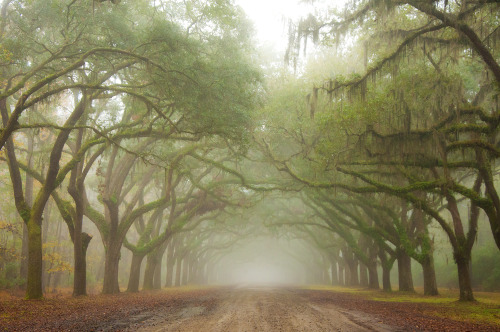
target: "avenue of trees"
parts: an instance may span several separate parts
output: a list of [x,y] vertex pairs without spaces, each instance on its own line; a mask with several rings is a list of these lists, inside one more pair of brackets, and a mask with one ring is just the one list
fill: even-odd
[[[262,235],[301,243],[288,254],[305,269],[308,283],[327,283],[392,290],[391,271],[397,270],[399,291],[414,291],[412,265],[421,267],[425,295],[438,295],[435,251],[449,251],[456,268],[461,301],[473,301],[475,253],[479,235],[486,237],[490,250],[481,257],[495,264],[500,258],[500,198],[499,194],[500,124],[500,3],[486,0],[435,1],[353,0],[340,9],[324,1],[311,2],[317,13],[289,23],[285,64],[266,66],[253,45],[251,26],[241,9],[230,0],[209,1],[2,0],[0,14],[0,115],[0,192],[5,198],[0,204],[0,265],[2,282],[16,279],[26,290],[26,298],[37,299],[65,273],[72,276],[73,296],[86,295],[88,283],[100,280],[104,294],[126,291],[225,281],[220,265],[225,256]],[[96,252],[97,240],[102,242],[104,253]],[[493,280],[500,270],[491,270]]]

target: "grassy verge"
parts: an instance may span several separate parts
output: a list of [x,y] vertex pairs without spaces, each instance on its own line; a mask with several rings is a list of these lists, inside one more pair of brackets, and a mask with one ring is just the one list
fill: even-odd
[[306,289],[330,291],[344,293],[348,293],[368,300],[384,302],[408,303],[415,303],[422,304],[422,313],[433,316],[448,318],[453,320],[474,323],[494,325],[500,327],[500,293],[486,292],[474,292],[476,302],[458,302],[459,294],[458,290],[439,289],[440,295],[436,296],[422,296],[423,290],[417,288],[415,293],[401,292],[396,291],[392,292],[386,292],[359,288],[343,287],[315,286],[308,286]]

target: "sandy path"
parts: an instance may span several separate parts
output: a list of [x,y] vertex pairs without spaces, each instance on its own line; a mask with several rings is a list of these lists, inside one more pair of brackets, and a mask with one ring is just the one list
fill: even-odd
[[397,331],[380,323],[374,317],[358,312],[348,312],[331,304],[325,304],[311,303],[292,289],[259,287],[255,288],[245,288],[223,289],[207,297],[188,303],[174,310],[170,308],[164,312],[160,307],[148,318],[133,326],[129,326],[130,330],[146,332],[187,331],[229,331],[233,332],[244,331],[348,331],[352,332],[361,331]]

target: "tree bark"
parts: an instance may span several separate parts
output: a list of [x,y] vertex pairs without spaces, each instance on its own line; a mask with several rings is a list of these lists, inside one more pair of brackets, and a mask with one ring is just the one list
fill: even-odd
[[165,287],[172,287],[173,283],[172,281],[173,276],[173,272],[175,264],[174,251],[175,247],[174,245],[174,241],[170,241],[167,252],[166,273]]
[[470,268],[470,259],[459,254],[455,253],[455,259],[457,266],[458,276],[460,295],[459,301],[475,301],[473,294],[472,287]]
[[359,276],[360,286],[364,287],[368,287],[369,286],[368,279],[368,271],[367,267],[363,264],[359,264]]
[[344,269],[344,265],[339,263],[338,264],[338,282],[340,286],[345,286]]
[[189,260],[189,255],[185,255],[182,265],[183,269],[182,270],[182,285],[184,286],[188,284],[189,270],[189,264],[190,258]]
[[394,263],[388,261],[386,254],[383,250],[384,249],[380,249],[379,252],[379,257],[381,262],[382,270],[383,286],[383,290],[386,292],[392,292],[392,288],[391,283],[390,274],[393,264]]
[[113,241],[106,248],[105,261],[104,274],[103,287],[102,294],[114,294],[120,292],[118,278],[118,271],[120,256],[121,243]]
[[144,272],[143,285],[143,290],[149,290],[153,289],[153,282],[155,269],[157,264],[155,252],[151,252],[147,257],[146,267]]
[[157,261],[154,272],[153,285],[153,289],[159,290],[160,288],[161,290],[161,276],[162,264],[162,260],[161,258],[157,260]]
[[439,295],[438,291],[435,271],[434,264],[433,255],[429,255],[422,263],[423,272],[424,290],[424,295],[434,296]]
[[[86,276],[87,274],[86,255],[89,244],[92,238],[88,233],[82,232],[80,238],[81,236],[81,247],[78,251],[78,259],[75,255],[74,264],[75,266],[74,271],[74,275],[73,296],[87,296],[86,288],[86,284],[87,280]],[[76,253],[77,248],[74,244],[74,249]]]
[[41,216],[38,217],[32,216],[27,224],[28,234],[28,266],[29,266],[27,278],[26,295],[27,299],[39,299],[43,297],[42,284],[42,239],[41,220]]
[[127,290],[127,292],[138,292],[139,290],[140,276],[141,267],[143,259],[145,255],[143,254],[133,253],[131,264],[129,280]]
[[182,259],[179,254],[179,256],[176,259],[176,270],[175,283],[175,287],[179,287],[181,284],[181,275]]
[[350,286],[359,286],[358,268],[358,264],[357,260],[353,258],[351,253],[348,254],[352,257],[346,257],[346,261],[348,266],[348,276],[349,276],[348,280],[346,280],[347,285]]
[[335,286],[339,284],[339,280],[338,275],[337,265],[336,261],[332,259],[331,262],[331,277],[332,285]]
[[[20,273],[20,277],[26,280],[27,276],[28,266],[28,232],[26,224],[23,221],[23,227],[21,256]],[[27,206],[31,208],[33,203],[33,177],[26,173],[25,184],[25,199]],[[33,135],[28,135],[28,151],[27,164],[28,168],[33,168],[33,159],[32,157],[34,145]],[[25,285],[24,283],[23,289]]]
[[368,270],[369,276],[369,280],[368,287],[371,289],[378,289],[380,288],[376,262],[375,262],[369,266]]
[[22,243],[21,256],[20,273],[20,277],[25,280],[24,281],[22,287],[23,288],[25,288],[26,284],[27,275],[28,269],[28,230],[26,225],[23,221],[22,226]]
[[398,265],[399,287],[399,291],[414,292],[414,289],[411,268],[411,259],[404,250],[398,250],[397,257]]

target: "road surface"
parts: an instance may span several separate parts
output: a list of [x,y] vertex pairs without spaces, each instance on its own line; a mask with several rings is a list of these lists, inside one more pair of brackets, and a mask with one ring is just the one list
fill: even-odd
[[348,312],[332,303],[319,303],[310,301],[294,288],[246,287],[225,288],[200,298],[175,307],[159,307],[150,312],[142,313],[137,317],[128,317],[121,327],[119,323],[104,330],[117,330],[151,332],[184,331],[218,331],[313,331],[380,331],[384,332],[397,330],[381,323],[374,317],[360,312]]

